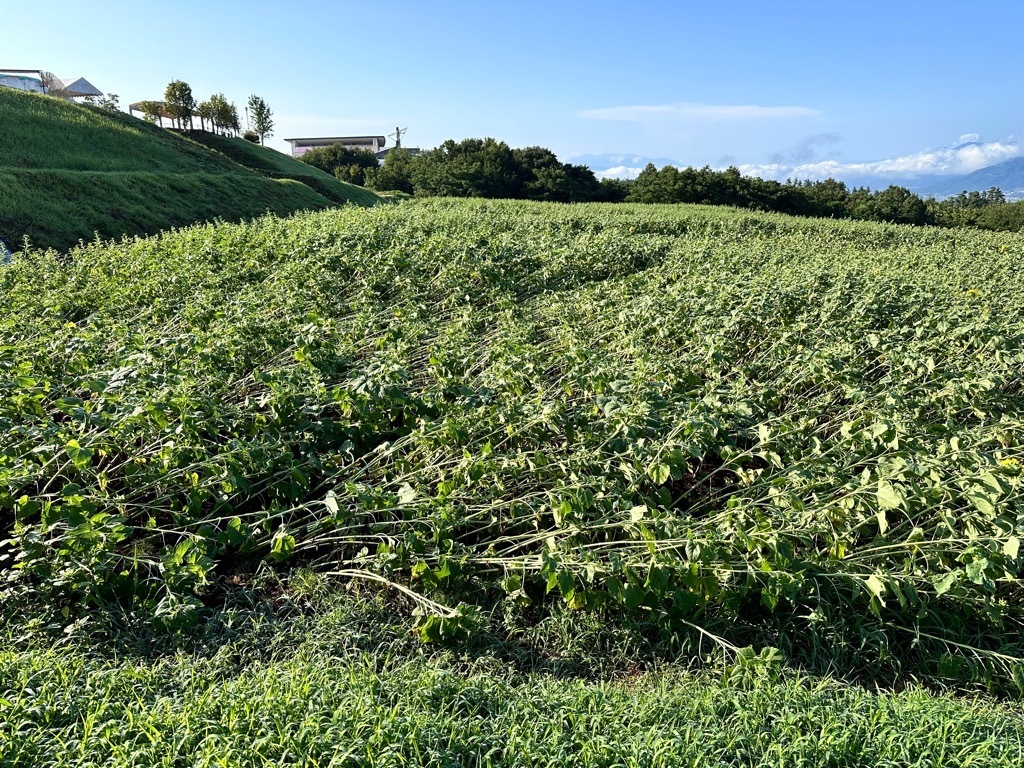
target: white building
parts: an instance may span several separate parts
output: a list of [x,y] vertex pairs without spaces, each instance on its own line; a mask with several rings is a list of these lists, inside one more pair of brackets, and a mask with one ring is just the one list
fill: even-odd
[[296,157],[300,156],[311,149],[331,146],[337,144],[347,148],[368,150],[376,154],[384,148],[386,140],[384,136],[351,136],[343,137],[290,138],[284,140],[290,143],[292,156]]
[[19,90],[45,94],[47,90],[44,79],[42,70],[27,70],[13,69],[11,70],[0,70],[0,85]]
[[69,100],[77,98],[100,97],[104,94],[84,78],[59,79],[41,70],[0,69],[0,85],[19,90],[52,95]]

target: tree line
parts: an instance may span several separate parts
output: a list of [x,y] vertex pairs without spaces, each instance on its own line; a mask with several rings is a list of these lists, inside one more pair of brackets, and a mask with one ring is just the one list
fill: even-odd
[[147,120],[157,122],[165,118],[170,119],[175,129],[194,128],[194,120],[198,118],[201,130],[209,130],[237,136],[241,134],[246,139],[263,144],[266,138],[273,136],[274,123],[272,111],[264,99],[256,95],[251,95],[247,103],[248,128],[243,135],[238,110],[234,103],[227,100],[223,93],[214,94],[204,101],[198,103],[189,84],[180,80],[174,80],[166,86],[163,102],[149,100],[140,102],[138,106]]
[[848,187],[844,182],[833,179],[777,182],[744,175],[734,166],[723,171],[667,166],[659,169],[649,163],[636,179],[623,183],[624,201],[649,203],[698,203],[729,206],[815,217],[845,218],[917,225],[930,225],[946,227],[975,226],[989,229],[1014,230],[1024,227],[1024,202],[1012,203],[1007,201],[1002,191],[994,187],[984,192],[964,192],[948,199],[923,198],[905,187],[892,185],[880,190],[872,190],[867,187]]
[[743,175],[736,166],[722,170],[647,166],[635,180],[600,179],[586,166],[561,162],[551,150],[541,147],[514,148],[492,138],[457,141],[449,140],[432,150],[414,155],[401,148],[390,149],[381,165],[373,152],[336,145],[309,150],[300,159],[346,181],[384,192],[399,192],[411,195],[524,199],[570,202],[693,203],[721,205],[815,217],[847,218],[918,225],[971,226],[1010,231],[1024,227],[1024,202],[1010,203],[999,189],[963,194],[943,200],[924,198],[896,184],[880,190],[850,186],[834,179],[778,182]]
[[448,140],[437,148],[415,155],[402,148],[390,149],[381,165],[373,152],[336,145],[308,150],[300,159],[332,174],[342,180],[384,191],[400,192],[420,196],[439,196],[545,200],[563,202],[583,202],[605,199],[602,186],[589,167],[561,162],[551,150],[540,147],[512,149],[505,142],[487,139]]

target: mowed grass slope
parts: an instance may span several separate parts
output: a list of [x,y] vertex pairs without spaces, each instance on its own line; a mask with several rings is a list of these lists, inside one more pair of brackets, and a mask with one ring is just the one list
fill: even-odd
[[272,178],[283,178],[296,180],[306,184],[327,198],[339,203],[350,202],[369,206],[380,202],[380,198],[372,191],[340,180],[321,170],[275,150],[241,139],[203,131],[191,131],[188,135],[195,141],[213,149],[243,166]]
[[169,228],[217,218],[233,222],[270,212],[281,214],[326,208],[350,200],[359,204],[372,204],[364,195],[326,197],[308,185],[287,179],[270,179],[179,135],[130,116],[3,88],[0,96],[0,218],[0,238],[14,251],[27,235],[33,246],[66,250],[82,240],[154,233]]

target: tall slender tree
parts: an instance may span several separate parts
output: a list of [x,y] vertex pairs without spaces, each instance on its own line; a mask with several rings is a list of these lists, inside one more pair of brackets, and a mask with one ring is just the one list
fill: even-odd
[[252,123],[251,129],[259,136],[261,145],[264,144],[265,138],[273,135],[274,123],[272,117],[273,114],[269,106],[264,99],[256,95],[251,95],[248,101],[248,113]]

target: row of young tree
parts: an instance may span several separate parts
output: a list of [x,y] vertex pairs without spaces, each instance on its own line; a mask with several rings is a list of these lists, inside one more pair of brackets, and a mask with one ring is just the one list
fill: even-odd
[[865,187],[852,187],[838,180],[781,182],[745,176],[735,166],[724,170],[647,166],[634,180],[598,179],[588,167],[560,162],[553,152],[541,147],[513,149],[500,140],[484,139],[448,140],[435,149],[414,156],[400,147],[389,151],[382,165],[371,151],[334,146],[309,150],[301,159],[346,181],[383,191],[396,191],[418,196],[441,196],[527,199],[568,202],[702,203],[817,217],[848,218],[920,225],[973,226],[1002,230],[1024,229],[1024,202],[1008,203],[1000,189],[967,193],[946,199],[923,198],[902,186],[890,186],[877,192]]
[[[214,94],[204,101],[198,103],[189,84],[180,80],[174,80],[166,87],[163,101],[141,101],[138,106],[148,121],[157,122],[165,118],[171,119],[173,127],[194,129],[195,118],[199,120],[201,130],[208,130],[238,136],[242,130],[238,108],[221,93]],[[265,139],[273,135],[274,124],[272,111],[264,99],[256,95],[250,95],[247,105],[248,128],[246,138],[264,143]]]

